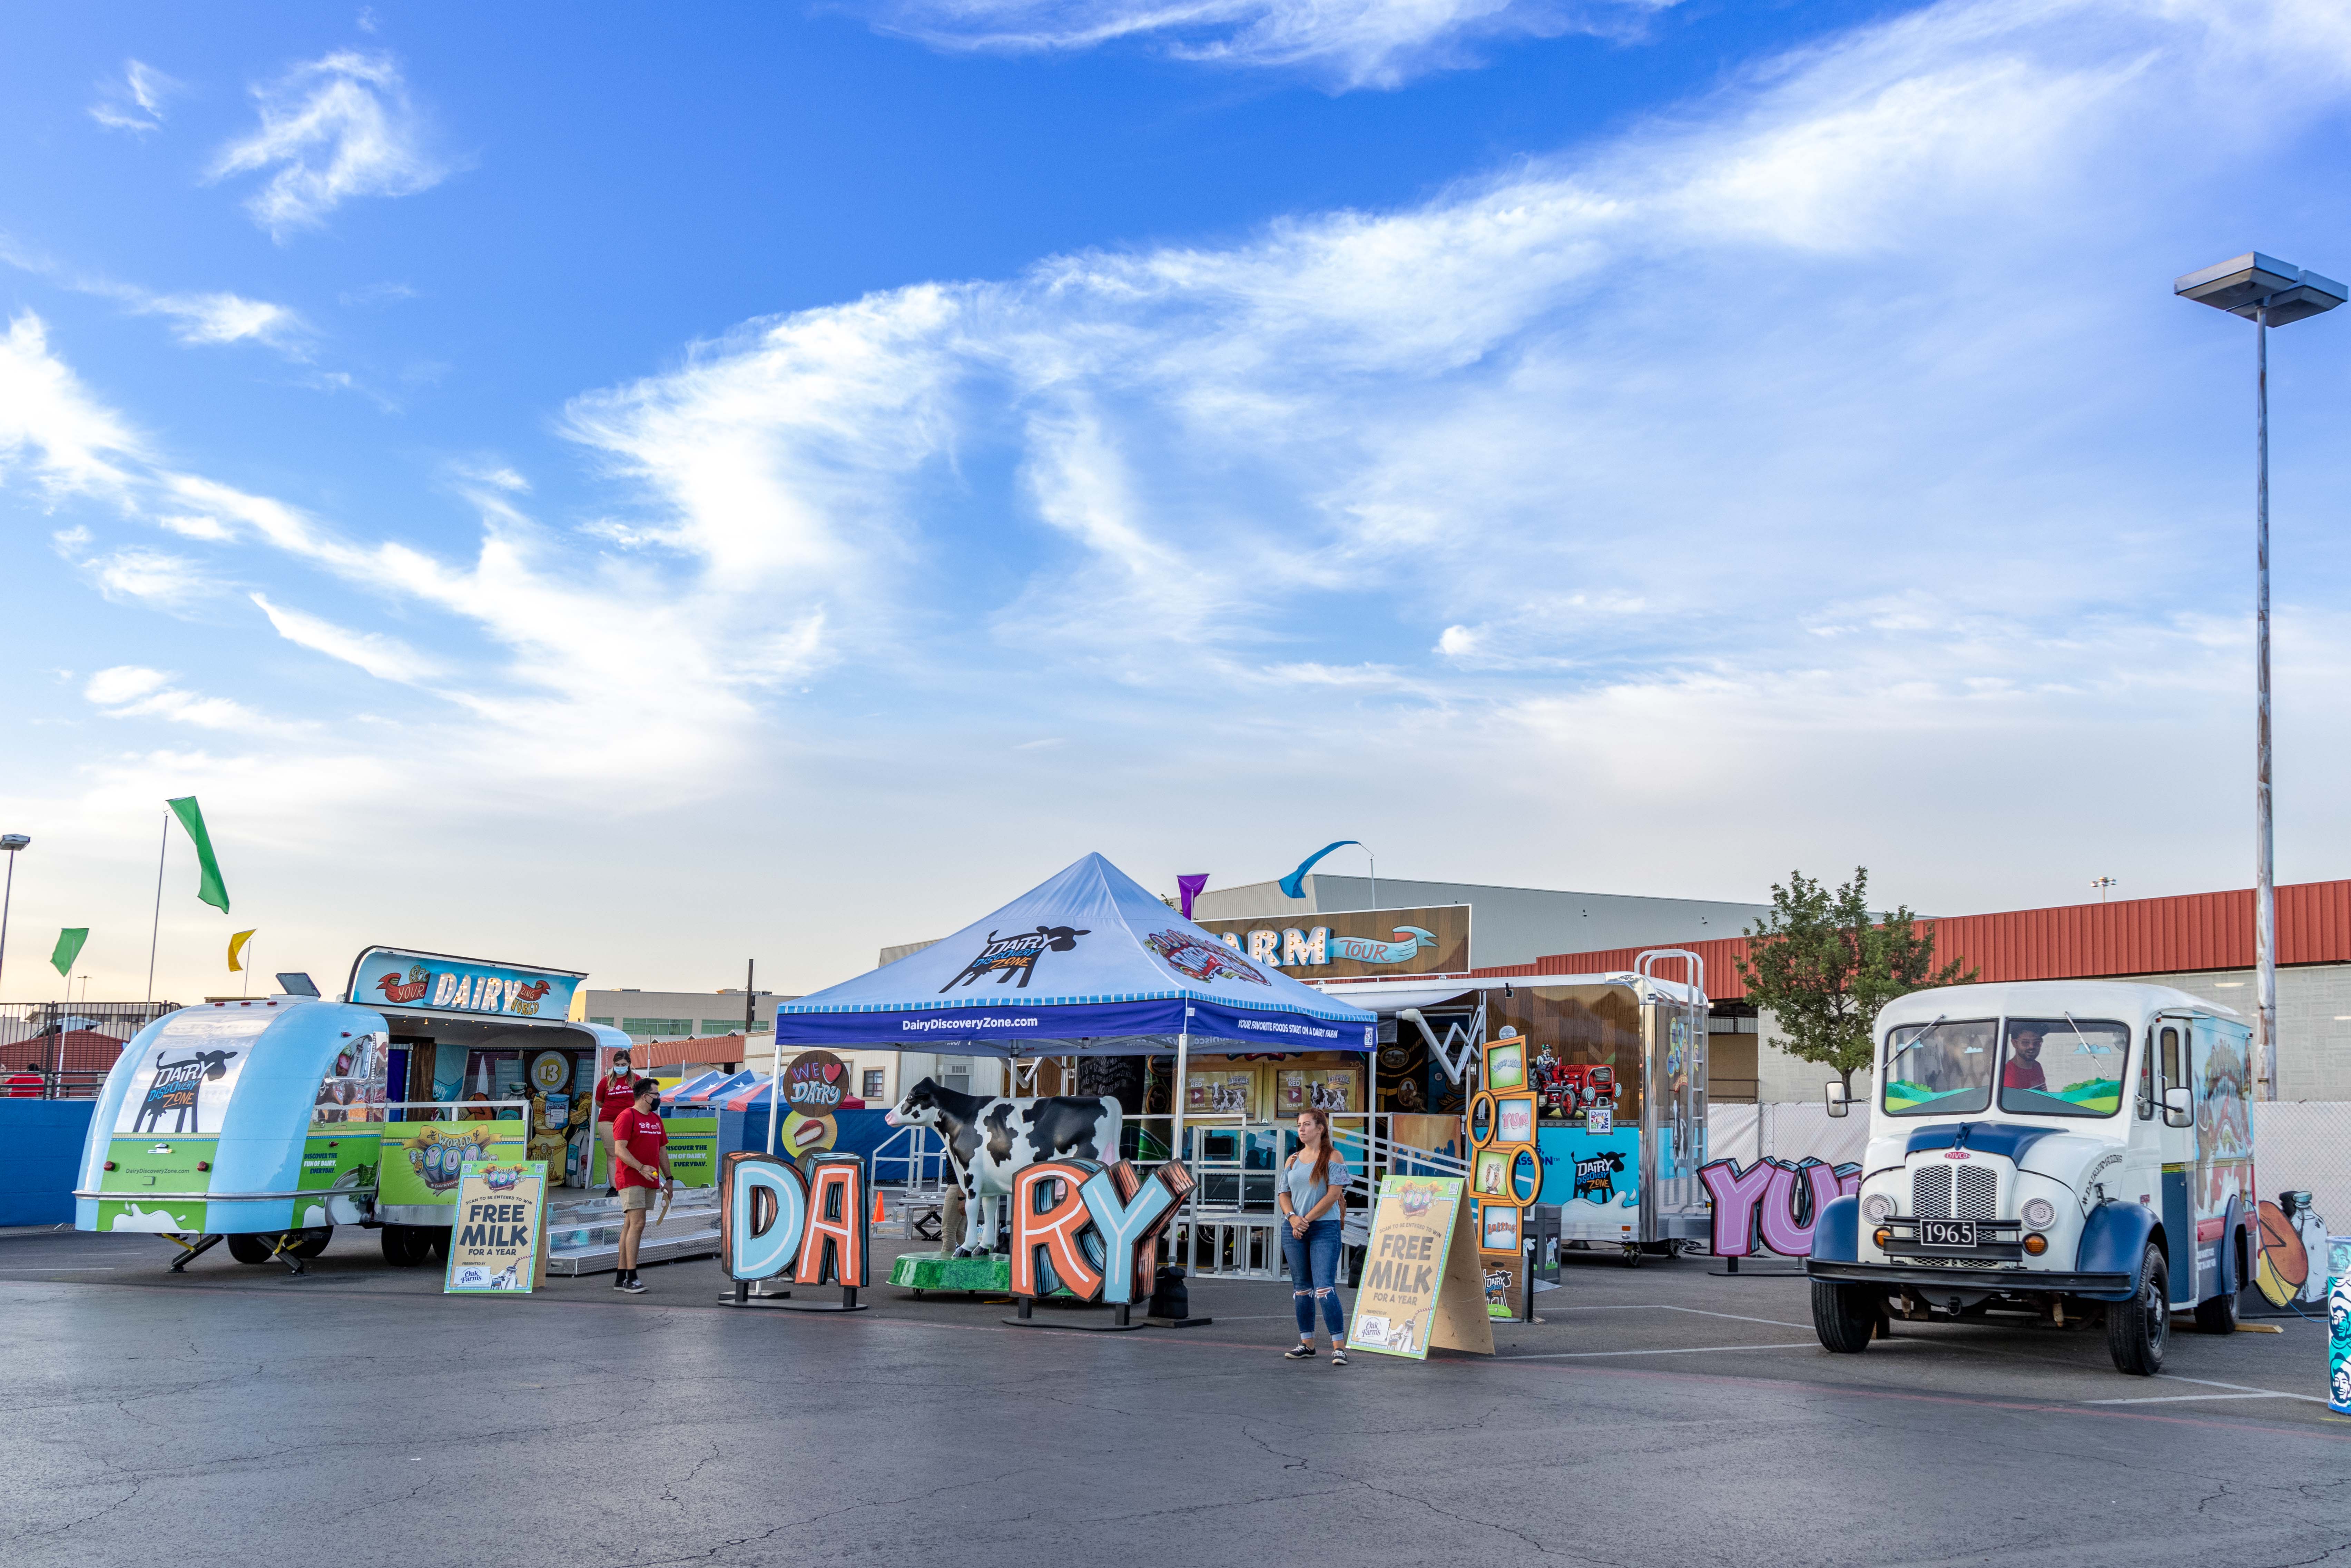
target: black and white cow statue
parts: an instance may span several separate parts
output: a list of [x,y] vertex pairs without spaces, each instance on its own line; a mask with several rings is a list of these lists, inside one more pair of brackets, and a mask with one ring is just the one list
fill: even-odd
[[954,1256],[969,1257],[992,1252],[1015,1172],[1041,1160],[1071,1155],[1113,1164],[1118,1159],[1123,1112],[1112,1097],[1051,1097],[1016,1099],[968,1094],[948,1090],[926,1077],[908,1090],[885,1118],[892,1126],[921,1125],[938,1129],[946,1143],[951,1169],[965,1197],[965,1235]]

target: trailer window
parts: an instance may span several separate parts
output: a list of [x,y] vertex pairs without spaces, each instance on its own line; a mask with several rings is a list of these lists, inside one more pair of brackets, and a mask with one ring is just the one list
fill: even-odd
[[2001,1108],[2011,1113],[2109,1117],[2120,1111],[2130,1031],[2124,1024],[2109,1020],[2078,1019],[2063,1014],[2054,1018],[2007,1019],[2005,1060],[2001,1074]]
[[381,1105],[385,1101],[388,1036],[366,1032],[348,1039],[323,1077],[314,1103],[313,1124],[382,1120]]
[[1951,1114],[1981,1112],[1990,1106],[1997,1040],[1997,1020],[1986,1019],[1897,1026],[1887,1032],[1882,1103],[1886,1113],[1896,1115]]

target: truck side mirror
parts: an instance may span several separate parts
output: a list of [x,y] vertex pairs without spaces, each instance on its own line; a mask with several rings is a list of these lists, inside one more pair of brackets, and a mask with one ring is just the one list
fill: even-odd
[[1834,1118],[1844,1118],[1848,1114],[1850,1101],[1848,1090],[1843,1081],[1831,1081],[1824,1085],[1825,1110],[1828,1115]]
[[2192,1125],[2193,1113],[2190,1090],[2183,1086],[2166,1090],[2163,1097],[2164,1121],[2166,1125],[2178,1128]]

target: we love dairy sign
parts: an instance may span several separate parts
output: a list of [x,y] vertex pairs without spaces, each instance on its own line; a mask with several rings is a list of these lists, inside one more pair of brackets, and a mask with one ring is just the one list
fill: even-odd
[[785,1107],[807,1117],[826,1116],[840,1109],[849,1092],[850,1075],[848,1066],[829,1051],[809,1051],[795,1058],[785,1071],[784,1082]]

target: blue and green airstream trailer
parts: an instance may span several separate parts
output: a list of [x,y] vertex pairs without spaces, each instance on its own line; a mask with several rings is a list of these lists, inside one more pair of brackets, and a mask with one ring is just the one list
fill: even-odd
[[180,1248],[174,1269],[219,1242],[246,1264],[281,1260],[294,1270],[323,1250],[338,1225],[379,1229],[386,1260],[411,1267],[444,1253],[461,1166],[467,1158],[549,1159],[550,1186],[582,1186],[592,1172],[593,1082],[629,1045],[623,1032],[566,1017],[581,974],[371,946],[355,963],[342,1001],[293,994],[183,1008],[147,1026],[124,1048],[95,1105],[75,1194],[78,1229],[152,1233]]

